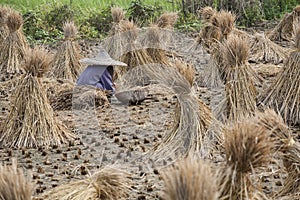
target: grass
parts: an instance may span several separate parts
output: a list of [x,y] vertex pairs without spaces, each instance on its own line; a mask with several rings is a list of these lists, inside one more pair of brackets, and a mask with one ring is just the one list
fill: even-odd
[[[88,0],[90,1],[82,0],[59,0],[61,1],[53,0],[2,0],[0,4],[8,5],[16,9],[21,11],[30,10],[34,10],[38,8],[43,5],[45,6],[50,5],[61,4],[65,4],[73,6],[82,8],[84,10],[89,10],[92,8],[97,9],[97,8],[101,9],[106,7],[110,5],[116,5],[126,9],[127,8],[129,7],[132,1],[130,0]],[[146,5],[154,5],[158,4],[162,6],[164,10],[172,11],[176,11],[179,6],[178,5],[180,4],[180,0],[174,0],[174,4],[169,0],[143,0],[142,3]]]

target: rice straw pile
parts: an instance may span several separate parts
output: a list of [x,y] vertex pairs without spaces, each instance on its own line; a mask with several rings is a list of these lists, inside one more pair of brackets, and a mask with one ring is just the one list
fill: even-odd
[[113,19],[113,25],[110,31],[108,39],[107,38],[104,42],[104,47],[110,56],[114,59],[118,60],[124,51],[124,45],[126,45],[122,42],[125,42],[124,39],[125,36],[123,35],[120,27],[120,23],[128,20],[125,20],[125,14],[122,8],[118,7],[112,7],[111,10],[112,17]]
[[78,76],[81,72],[82,68],[81,64],[79,61],[81,57],[80,52],[80,48],[77,41],[76,40],[78,31],[74,23],[75,22],[65,22],[63,26],[64,34],[64,40],[60,47],[58,49],[51,64],[51,68],[49,73],[49,77],[60,79],[68,79],[73,81],[74,82],[77,80]]
[[288,49],[286,49],[280,46],[273,42],[268,38],[266,37],[264,33],[260,34],[261,33],[256,33],[250,40],[250,52],[249,61],[257,63],[269,63],[278,64],[283,62],[287,58],[288,54]]
[[11,166],[5,165],[0,165],[0,199],[3,200],[31,200],[31,198],[33,191],[33,186],[30,182],[32,181],[29,178],[25,177],[22,169],[18,169],[16,159],[13,159],[12,164]]
[[21,73],[20,63],[21,65],[21,63],[24,58],[26,49],[28,45],[22,31],[22,27],[23,21],[22,17],[19,13],[15,11],[11,11],[8,15],[6,21],[9,32],[8,33],[4,40],[1,41],[0,45],[1,49],[0,56],[0,80],[4,79],[11,79],[10,75],[13,75]]
[[175,111],[175,123],[172,129],[166,133],[160,142],[149,152],[153,159],[156,160],[162,159],[173,155],[177,153],[180,154],[175,158],[177,159],[181,156],[185,156],[190,153],[197,152],[202,148],[205,148],[203,144],[203,140],[210,125],[212,120],[212,113],[208,106],[200,99],[196,96],[195,91],[192,90],[189,82],[174,68],[167,67],[163,65],[152,64],[144,67],[146,74],[153,80],[157,80],[159,84],[166,86],[173,90],[177,97],[178,101],[178,105]]
[[279,23],[274,29],[267,33],[267,36],[273,41],[289,41],[293,40],[293,36],[295,29],[295,24],[296,22],[297,24],[300,19],[300,5],[299,5],[295,7],[291,13],[289,13],[285,14],[281,21]]
[[271,153],[273,148],[273,144],[270,138],[270,131],[261,126],[257,126],[255,122],[247,120],[233,124],[229,124],[224,130],[224,135],[225,139],[224,146],[226,157],[226,166],[224,172],[230,168],[229,178],[225,180],[225,186],[221,194],[221,199],[233,199],[237,200],[244,199],[265,199],[263,194],[258,186],[253,184],[250,178],[250,175],[256,172],[263,167],[267,166],[271,160]]
[[167,200],[215,200],[219,199],[218,177],[217,174],[210,164],[202,160],[198,160],[195,158],[188,157],[175,163],[172,167],[166,169],[162,175],[164,182],[165,186],[164,193],[164,199]]
[[36,199],[51,200],[94,200],[98,199],[105,200],[114,200],[119,199],[126,198],[130,188],[128,174],[114,167],[110,166],[106,166],[95,173],[86,179],[72,182],[59,186],[55,188],[36,198]]
[[11,102],[10,112],[1,127],[1,132],[0,143],[2,147],[34,147],[54,145],[59,145],[75,138],[73,134],[68,131],[56,118],[47,98],[46,93],[41,83],[40,77],[45,73],[50,64],[51,60],[45,50],[36,47],[32,50],[28,50],[28,53],[25,57],[25,61],[23,66],[26,72],[25,74],[20,77]]
[[227,118],[232,121],[235,121],[241,119],[246,116],[250,116],[253,115],[256,109],[256,90],[254,84],[251,68],[247,62],[247,60],[249,53],[249,48],[246,41],[236,36],[231,36],[223,45],[221,48],[221,52],[223,52],[224,64],[224,69],[221,73],[226,81],[225,90],[226,90],[227,112]]
[[300,28],[298,28],[295,35],[295,45],[296,49],[291,52],[284,67],[283,71],[278,74],[275,81],[269,87],[264,94],[262,94],[260,98],[263,105],[267,106],[273,109],[281,114],[285,122],[289,124],[299,124],[300,122],[300,71],[299,64],[300,66]]

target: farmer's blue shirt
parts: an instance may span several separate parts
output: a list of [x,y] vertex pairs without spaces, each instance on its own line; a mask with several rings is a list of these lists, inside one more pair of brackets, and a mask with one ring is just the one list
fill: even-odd
[[115,92],[115,88],[113,86],[112,76],[111,75],[107,69],[108,66],[100,65],[89,65],[80,75],[76,83],[76,85],[91,85],[104,90],[109,90],[113,92],[114,93]]

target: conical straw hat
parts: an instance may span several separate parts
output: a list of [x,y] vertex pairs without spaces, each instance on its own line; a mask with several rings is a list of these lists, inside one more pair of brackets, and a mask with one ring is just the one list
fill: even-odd
[[102,65],[111,66],[109,65],[116,66],[127,66],[127,64],[116,60],[112,59],[107,52],[103,49],[100,50],[100,51],[95,57],[91,58],[84,58],[80,60],[81,63],[91,65]]

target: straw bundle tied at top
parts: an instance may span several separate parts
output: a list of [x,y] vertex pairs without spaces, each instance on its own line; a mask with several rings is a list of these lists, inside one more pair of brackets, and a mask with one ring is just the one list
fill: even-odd
[[94,200],[99,199],[112,200],[121,199],[126,197],[130,189],[128,174],[111,166],[108,166],[101,169],[88,178],[84,180],[80,180],[71,182],[57,187],[45,193],[40,196],[35,198],[37,200],[41,199],[44,200]]
[[267,106],[273,109],[281,114],[285,122],[289,124],[299,124],[300,122],[300,71],[299,64],[300,66],[300,28],[297,28],[295,35],[295,50],[291,52],[286,62],[283,70],[277,75],[276,79],[265,92],[261,95],[260,99],[262,105]]
[[164,182],[165,187],[164,192],[164,199],[169,200],[181,200],[185,199],[192,200],[215,200],[219,199],[219,189],[218,187],[219,183],[218,174],[218,170],[213,169],[213,167],[208,163],[196,158],[189,157],[175,163],[173,166],[165,170],[165,171],[162,175]]
[[25,147],[33,147],[54,145],[59,145],[75,138],[75,136],[71,133],[55,118],[54,113],[50,105],[40,79],[39,79],[47,69],[51,60],[49,58],[45,50],[36,47],[35,49],[28,51],[24,64],[24,68],[26,72],[20,79],[14,92],[15,92],[14,96],[11,102],[10,112],[1,127],[1,133],[0,142],[1,146],[18,147],[16,148]]
[[211,112],[208,106],[200,99],[196,95],[191,89],[190,83],[174,68],[167,67],[163,65],[152,64],[144,67],[146,74],[153,80],[158,81],[158,83],[166,86],[173,90],[178,99],[178,106],[175,112],[176,120],[172,130],[166,133],[161,142],[156,145],[149,153],[149,154],[154,160],[161,159],[168,157],[174,153],[178,153],[180,157],[192,152],[196,152],[203,148],[203,140],[210,125],[212,120]]
[[82,56],[80,54],[80,48],[77,42],[78,41],[73,40],[77,37],[77,29],[73,22],[66,22],[63,27],[64,31],[65,39],[62,43],[60,47],[59,47],[51,64],[51,69],[49,73],[49,77],[60,79],[68,79],[73,81],[74,82],[76,81],[78,77],[82,70],[82,66],[80,62],[79,61]]
[[245,41],[235,36],[232,36],[222,45],[221,52],[223,52],[224,62],[224,73],[220,73],[225,75],[224,81],[226,79],[226,88],[227,112],[227,116],[229,120],[238,120],[245,116],[249,116],[253,115],[256,108],[256,90],[254,86],[250,67],[247,63],[247,59],[249,54],[249,49]]
[[238,200],[245,199],[265,199],[264,195],[258,185],[253,185],[249,175],[254,173],[259,169],[268,165],[271,160],[271,153],[274,145],[270,139],[270,131],[261,126],[257,126],[255,122],[247,120],[244,121],[233,124],[229,124],[224,130],[224,138],[225,136],[224,148],[226,156],[226,163],[227,167],[223,168],[226,172],[228,167],[230,169],[228,177],[225,182],[225,186],[222,192],[222,198],[227,199],[234,199]]
[[6,37],[9,31],[7,25],[7,18],[10,13],[12,10],[8,7],[4,6],[0,6],[0,45],[2,41]]
[[16,159],[12,159],[12,164],[11,166],[5,165],[0,165],[0,199],[3,200],[31,200],[32,192],[33,194],[33,185],[29,182],[31,182],[30,178],[26,177],[25,176],[23,170],[17,168],[17,164]]
[[21,70],[20,65],[25,55],[25,52],[28,47],[25,37],[20,29],[22,25],[23,21],[21,16],[18,12],[14,11],[10,11],[6,21],[10,31],[7,34],[7,35],[4,40],[0,41],[0,46],[1,50],[0,55],[0,78],[5,80],[8,75],[13,75],[21,73]]

